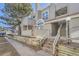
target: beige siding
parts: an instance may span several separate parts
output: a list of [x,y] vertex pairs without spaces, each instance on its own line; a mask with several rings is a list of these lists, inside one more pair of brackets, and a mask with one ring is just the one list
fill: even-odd
[[44,29],[48,29],[49,31],[49,33],[51,36],[52,32],[51,24],[45,24],[44,27]]
[[57,3],[55,4],[56,6],[56,10],[58,10],[64,7],[68,6],[68,3]]
[[70,14],[79,12],[79,3],[72,3],[68,4],[68,13]]
[[25,30],[22,28],[26,25],[28,25],[28,18],[26,17],[22,19],[21,28],[21,35],[24,36],[31,36],[32,34],[32,30]]
[[72,19],[69,23],[70,26],[69,27],[70,32],[69,30],[70,33],[70,37],[73,38],[79,37],[79,18],[76,18]]
[[52,19],[56,18],[55,17],[55,5],[53,4],[51,4],[49,11],[49,20]]

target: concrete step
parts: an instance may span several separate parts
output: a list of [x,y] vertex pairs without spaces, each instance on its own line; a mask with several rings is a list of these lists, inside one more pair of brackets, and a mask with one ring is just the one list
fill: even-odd
[[46,56],[52,56],[52,55],[42,50],[41,50],[37,52],[39,55]]
[[52,45],[54,43],[52,42],[47,42],[44,44]]
[[53,47],[53,41],[55,40],[51,39],[47,39],[44,44],[42,48],[42,51],[43,49],[46,53],[47,52],[52,55],[53,49],[52,51]]
[[43,51],[50,53],[48,54],[52,54],[53,51],[52,48],[43,47],[42,50],[45,50]]
[[51,39],[47,39],[48,42],[53,42],[55,40]]
[[47,48],[52,48],[52,46],[43,46]]
[[52,46],[53,44],[49,42],[48,43],[46,42],[43,46],[43,47],[46,46]]

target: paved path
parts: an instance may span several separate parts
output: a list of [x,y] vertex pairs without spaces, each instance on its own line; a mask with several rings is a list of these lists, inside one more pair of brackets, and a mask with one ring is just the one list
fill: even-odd
[[6,38],[7,41],[8,39],[8,41],[12,46],[13,44],[13,46],[16,50],[21,56],[51,56],[49,54],[41,50],[36,52],[36,51],[29,47],[17,41],[10,39]]

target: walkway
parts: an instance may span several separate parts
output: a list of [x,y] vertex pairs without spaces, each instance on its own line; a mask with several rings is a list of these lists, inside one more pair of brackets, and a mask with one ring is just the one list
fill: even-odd
[[40,51],[36,51],[29,47],[17,41],[10,39],[6,38],[7,41],[8,39],[8,41],[12,46],[13,44],[13,46],[16,50],[21,56],[51,56],[49,54],[41,50]]

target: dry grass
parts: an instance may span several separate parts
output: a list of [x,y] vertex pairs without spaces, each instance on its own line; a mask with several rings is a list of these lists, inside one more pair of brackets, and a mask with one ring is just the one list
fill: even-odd
[[0,37],[0,43],[4,42],[8,42],[2,37]]
[[59,49],[58,55],[63,56],[79,56],[79,43],[71,42],[69,45],[67,41],[62,41],[62,43],[58,45],[58,51]]
[[[5,56],[3,55],[10,56],[18,56],[19,55],[15,49],[11,44],[7,43],[3,44],[0,44],[0,56]],[[4,42],[8,42],[2,37],[0,37],[0,43]]]

